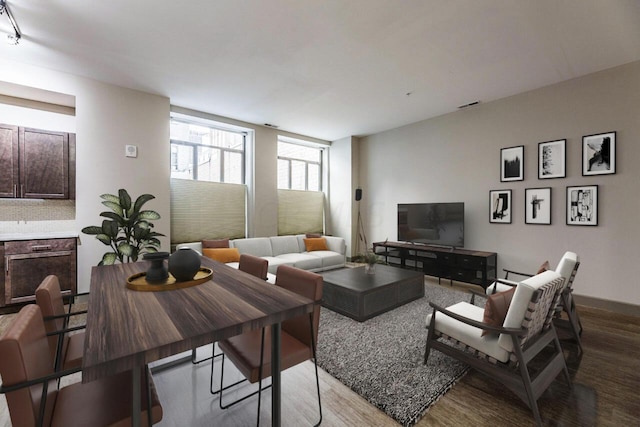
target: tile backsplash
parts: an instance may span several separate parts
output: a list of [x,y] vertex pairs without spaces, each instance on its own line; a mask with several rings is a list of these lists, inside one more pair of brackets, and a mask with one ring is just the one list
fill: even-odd
[[69,200],[19,199],[0,199],[0,233],[41,232],[51,232],[76,230],[75,211],[75,200]]

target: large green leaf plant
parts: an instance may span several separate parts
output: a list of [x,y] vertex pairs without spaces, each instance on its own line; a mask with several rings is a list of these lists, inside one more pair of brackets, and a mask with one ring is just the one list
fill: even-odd
[[100,216],[105,218],[100,226],[89,226],[82,229],[83,234],[95,235],[98,240],[112,249],[105,253],[98,265],[111,265],[119,261],[123,263],[137,261],[142,254],[158,252],[161,243],[158,237],[165,235],[154,231],[152,221],[160,219],[160,215],[154,210],[142,210],[143,205],[156,197],[149,194],[144,194],[138,197],[133,204],[130,196],[125,189],[119,189],[117,196],[112,194],[101,194],[102,204],[111,210],[102,212]]

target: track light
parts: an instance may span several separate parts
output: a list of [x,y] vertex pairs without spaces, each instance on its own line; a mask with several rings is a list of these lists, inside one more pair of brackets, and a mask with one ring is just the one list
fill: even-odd
[[5,0],[0,0],[0,15],[6,14],[7,17],[10,23],[13,28],[14,34],[8,34],[7,37],[9,44],[17,45],[21,37],[21,33],[15,19],[11,13],[7,4]]

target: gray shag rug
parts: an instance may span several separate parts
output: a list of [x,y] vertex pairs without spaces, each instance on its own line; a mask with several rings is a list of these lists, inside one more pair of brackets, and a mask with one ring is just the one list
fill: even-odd
[[468,366],[437,351],[431,351],[427,365],[423,364],[427,332],[425,325],[426,316],[433,311],[427,302],[431,301],[443,307],[462,301],[470,301],[470,294],[433,285],[425,284],[425,297],[363,322],[353,320],[323,307],[321,311],[317,353],[317,364],[327,372],[404,426],[413,426],[440,397],[444,395],[468,370]]

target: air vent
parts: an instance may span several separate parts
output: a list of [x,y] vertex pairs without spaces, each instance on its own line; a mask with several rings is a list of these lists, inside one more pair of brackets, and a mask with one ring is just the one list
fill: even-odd
[[275,125],[269,123],[265,123],[264,126],[272,128],[279,128],[277,127],[279,126]]
[[481,102],[479,101],[475,101],[473,102],[456,107],[459,109],[462,109],[467,108],[472,106],[477,105]]

